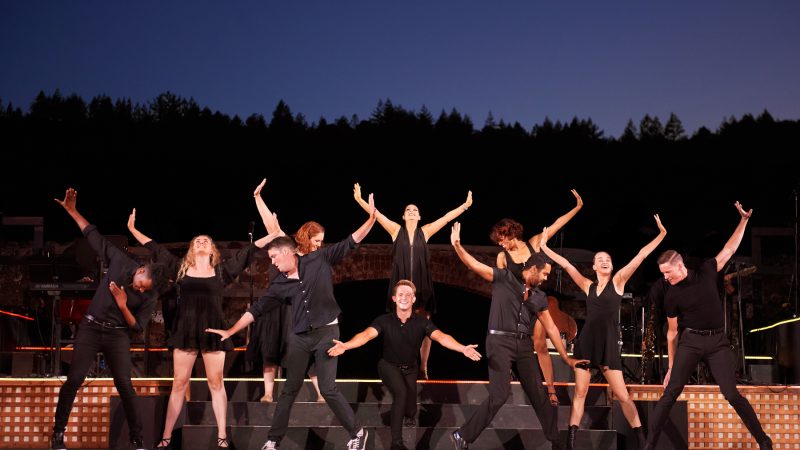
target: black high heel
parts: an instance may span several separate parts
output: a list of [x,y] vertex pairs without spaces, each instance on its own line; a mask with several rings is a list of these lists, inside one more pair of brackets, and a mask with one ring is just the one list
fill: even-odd
[[218,450],[228,450],[230,447],[230,443],[226,436],[226,438],[219,438],[218,436],[217,442],[217,446]]
[[576,425],[570,425],[568,430],[567,445],[567,450],[573,450],[576,448],[575,445],[576,435],[579,427]]
[[172,448],[171,437],[169,438],[162,438],[154,448],[154,450],[172,450]]

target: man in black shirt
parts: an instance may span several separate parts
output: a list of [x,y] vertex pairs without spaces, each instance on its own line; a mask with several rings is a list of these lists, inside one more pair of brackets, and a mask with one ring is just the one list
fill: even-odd
[[339,356],[347,350],[359,347],[383,333],[383,352],[378,364],[378,369],[382,380],[393,396],[390,417],[392,440],[391,450],[407,450],[402,441],[402,428],[404,415],[409,424],[415,423],[417,391],[416,386],[418,372],[417,361],[419,347],[426,336],[447,348],[464,354],[468,358],[478,362],[481,356],[476,350],[477,345],[462,345],[451,336],[442,332],[425,316],[413,314],[413,306],[416,299],[416,287],[410,280],[401,280],[393,287],[392,300],[396,306],[395,312],[387,313],[376,318],[369,327],[346,342],[334,340],[334,346],[328,350],[328,354],[333,357]]
[[763,430],[756,414],[749,402],[737,390],[734,370],[736,366],[729,342],[724,332],[724,317],[717,285],[717,274],[734,254],[740,244],[752,209],[746,212],[738,201],[734,203],[742,219],[716,258],[706,260],[697,271],[687,269],[680,254],[674,250],[665,251],[658,259],[659,268],[666,282],[661,282],[655,297],[662,298],[668,323],[667,340],[669,368],[664,380],[665,389],[654,410],[649,426],[649,435],[644,449],[653,449],[671,409],[681,392],[700,360],[706,361],[723,395],[733,407],[759,445],[761,450],[772,449],[772,441]]
[[557,408],[550,403],[542,386],[542,378],[531,342],[531,336],[535,319],[541,321],[547,333],[563,360],[574,369],[576,364],[590,362],[586,360],[576,360],[569,357],[562,343],[559,332],[547,310],[548,304],[545,293],[537,287],[548,278],[550,266],[540,254],[531,254],[528,267],[521,272],[524,280],[520,280],[508,269],[492,268],[478,261],[460,245],[460,223],[456,222],[452,227],[451,242],[459,258],[471,270],[487,281],[492,282],[492,300],[489,318],[489,328],[486,340],[486,353],[489,360],[489,397],[460,429],[452,433],[451,438],[456,450],[466,449],[489,424],[510,395],[510,372],[512,364],[516,363],[519,379],[542,425],[544,433],[554,449],[561,449],[557,424]]
[[367,430],[360,426],[350,405],[335,384],[337,359],[326,354],[333,341],[339,337],[338,317],[341,311],[333,294],[332,267],[355,249],[357,245],[370,231],[376,219],[373,197],[369,196],[370,216],[366,222],[348,238],[305,255],[298,256],[295,242],[289,237],[278,237],[267,245],[267,251],[272,263],[281,273],[271,281],[265,294],[228,330],[207,329],[218,334],[225,340],[254,321],[256,317],[286,304],[292,304],[292,327],[286,338],[286,353],[284,360],[286,371],[286,381],[279,397],[268,436],[262,450],[276,449],[287,431],[291,409],[296,396],[302,385],[312,354],[315,362],[320,391],[325,400],[351,437],[347,449],[363,450],[368,436]]
[[95,359],[98,352],[102,352],[111,371],[116,388],[121,398],[129,427],[131,447],[143,450],[142,435],[142,424],[137,409],[137,398],[130,376],[132,367],[129,330],[140,331],[149,320],[156,305],[158,288],[164,283],[164,267],[159,264],[140,264],[110,242],[76,210],[77,191],[69,187],[63,200],[55,199],[74,220],[91,246],[108,269],[93,297],[86,315],[82,321],[74,342],[73,360],[66,381],[60,390],[51,440],[51,450],[65,450],[64,433],[75,397]]

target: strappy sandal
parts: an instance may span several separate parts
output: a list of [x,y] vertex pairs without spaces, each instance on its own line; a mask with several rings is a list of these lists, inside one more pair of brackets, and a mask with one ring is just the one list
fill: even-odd
[[154,448],[154,450],[172,450],[172,448],[171,437],[169,438],[162,438]]
[[559,401],[557,394],[555,391],[548,391],[549,400],[551,405],[554,406],[558,406],[560,402]]
[[230,444],[227,438],[219,438],[218,436],[217,442],[217,446],[218,450],[226,450],[230,448]]

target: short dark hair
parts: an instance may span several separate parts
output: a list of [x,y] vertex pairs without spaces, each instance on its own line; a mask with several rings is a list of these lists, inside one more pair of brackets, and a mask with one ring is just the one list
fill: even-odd
[[146,275],[151,279],[152,283],[151,289],[159,294],[163,294],[167,290],[169,283],[169,279],[166,265],[162,263],[149,263],[144,265]]
[[525,263],[526,268],[535,267],[539,270],[541,270],[549,263],[543,254],[539,253],[533,253]]
[[522,239],[523,227],[519,222],[509,218],[503,218],[492,227],[490,234],[490,238],[493,242],[498,243],[502,237]]
[[659,257],[657,261],[657,265],[668,263],[673,265],[683,261],[682,256],[675,250],[670,249],[663,252]]
[[291,237],[287,236],[280,236],[267,244],[266,249],[268,251],[274,248],[278,249],[285,248],[289,248],[292,252],[296,252],[297,248],[295,241]]

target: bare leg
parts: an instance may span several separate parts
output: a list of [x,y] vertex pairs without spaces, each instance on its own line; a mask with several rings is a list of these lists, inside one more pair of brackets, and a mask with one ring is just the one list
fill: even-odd
[[273,400],[274,385],[276,376],[277,369],[277,365],[273,364],[263,364],[263,375],[265,390],[264,396],[260,400],[263,402],[272,402]]
[[584,410],[585,401],[588,391],[591,375],[591,370],[575,368],[575,391],[572,403],[569,425],[579,426]]
[[315,375],[310,375],[310,378],[313,385],[314,386],[317,397],[316,401],[319,402],[324,402],[325,400],[320,391],[319,385],[318,382],[318,377]]
[[552,405],[557,406],[558,400],[554,386],[554,381],[552,361],[550,357],[546,342],[546,331],[539,321],[537,320],[534,327],[532,340],[534,349],[537,355],[537,359],[546,385],[549,400]]
[[642,426],[634,402],[630,397],[628,391],[624,382],[624,378],[621,370],[611,370],[606,366],[602,367],[604,377],[608,382],[614,396],[620,403],[624,415],[632,428],[636,428]]
[[[227,439],[226,429],[227,397],[223,380],[223,373],[225,358],[225,351],[213,351],[211,352],[203,352],[202,354],[205,366],[208,384],[212,400],[212,407],[217,421],[218,433],[218,438]],[[221,446],[225,447],[227,444]]]
[[171,439],[174,426],[182,409],[193,366],[197,356],[197,351],[187,351],[176,349],[173,352],[173,383],[168,403],[166,419],[162,438],[167,439]]

